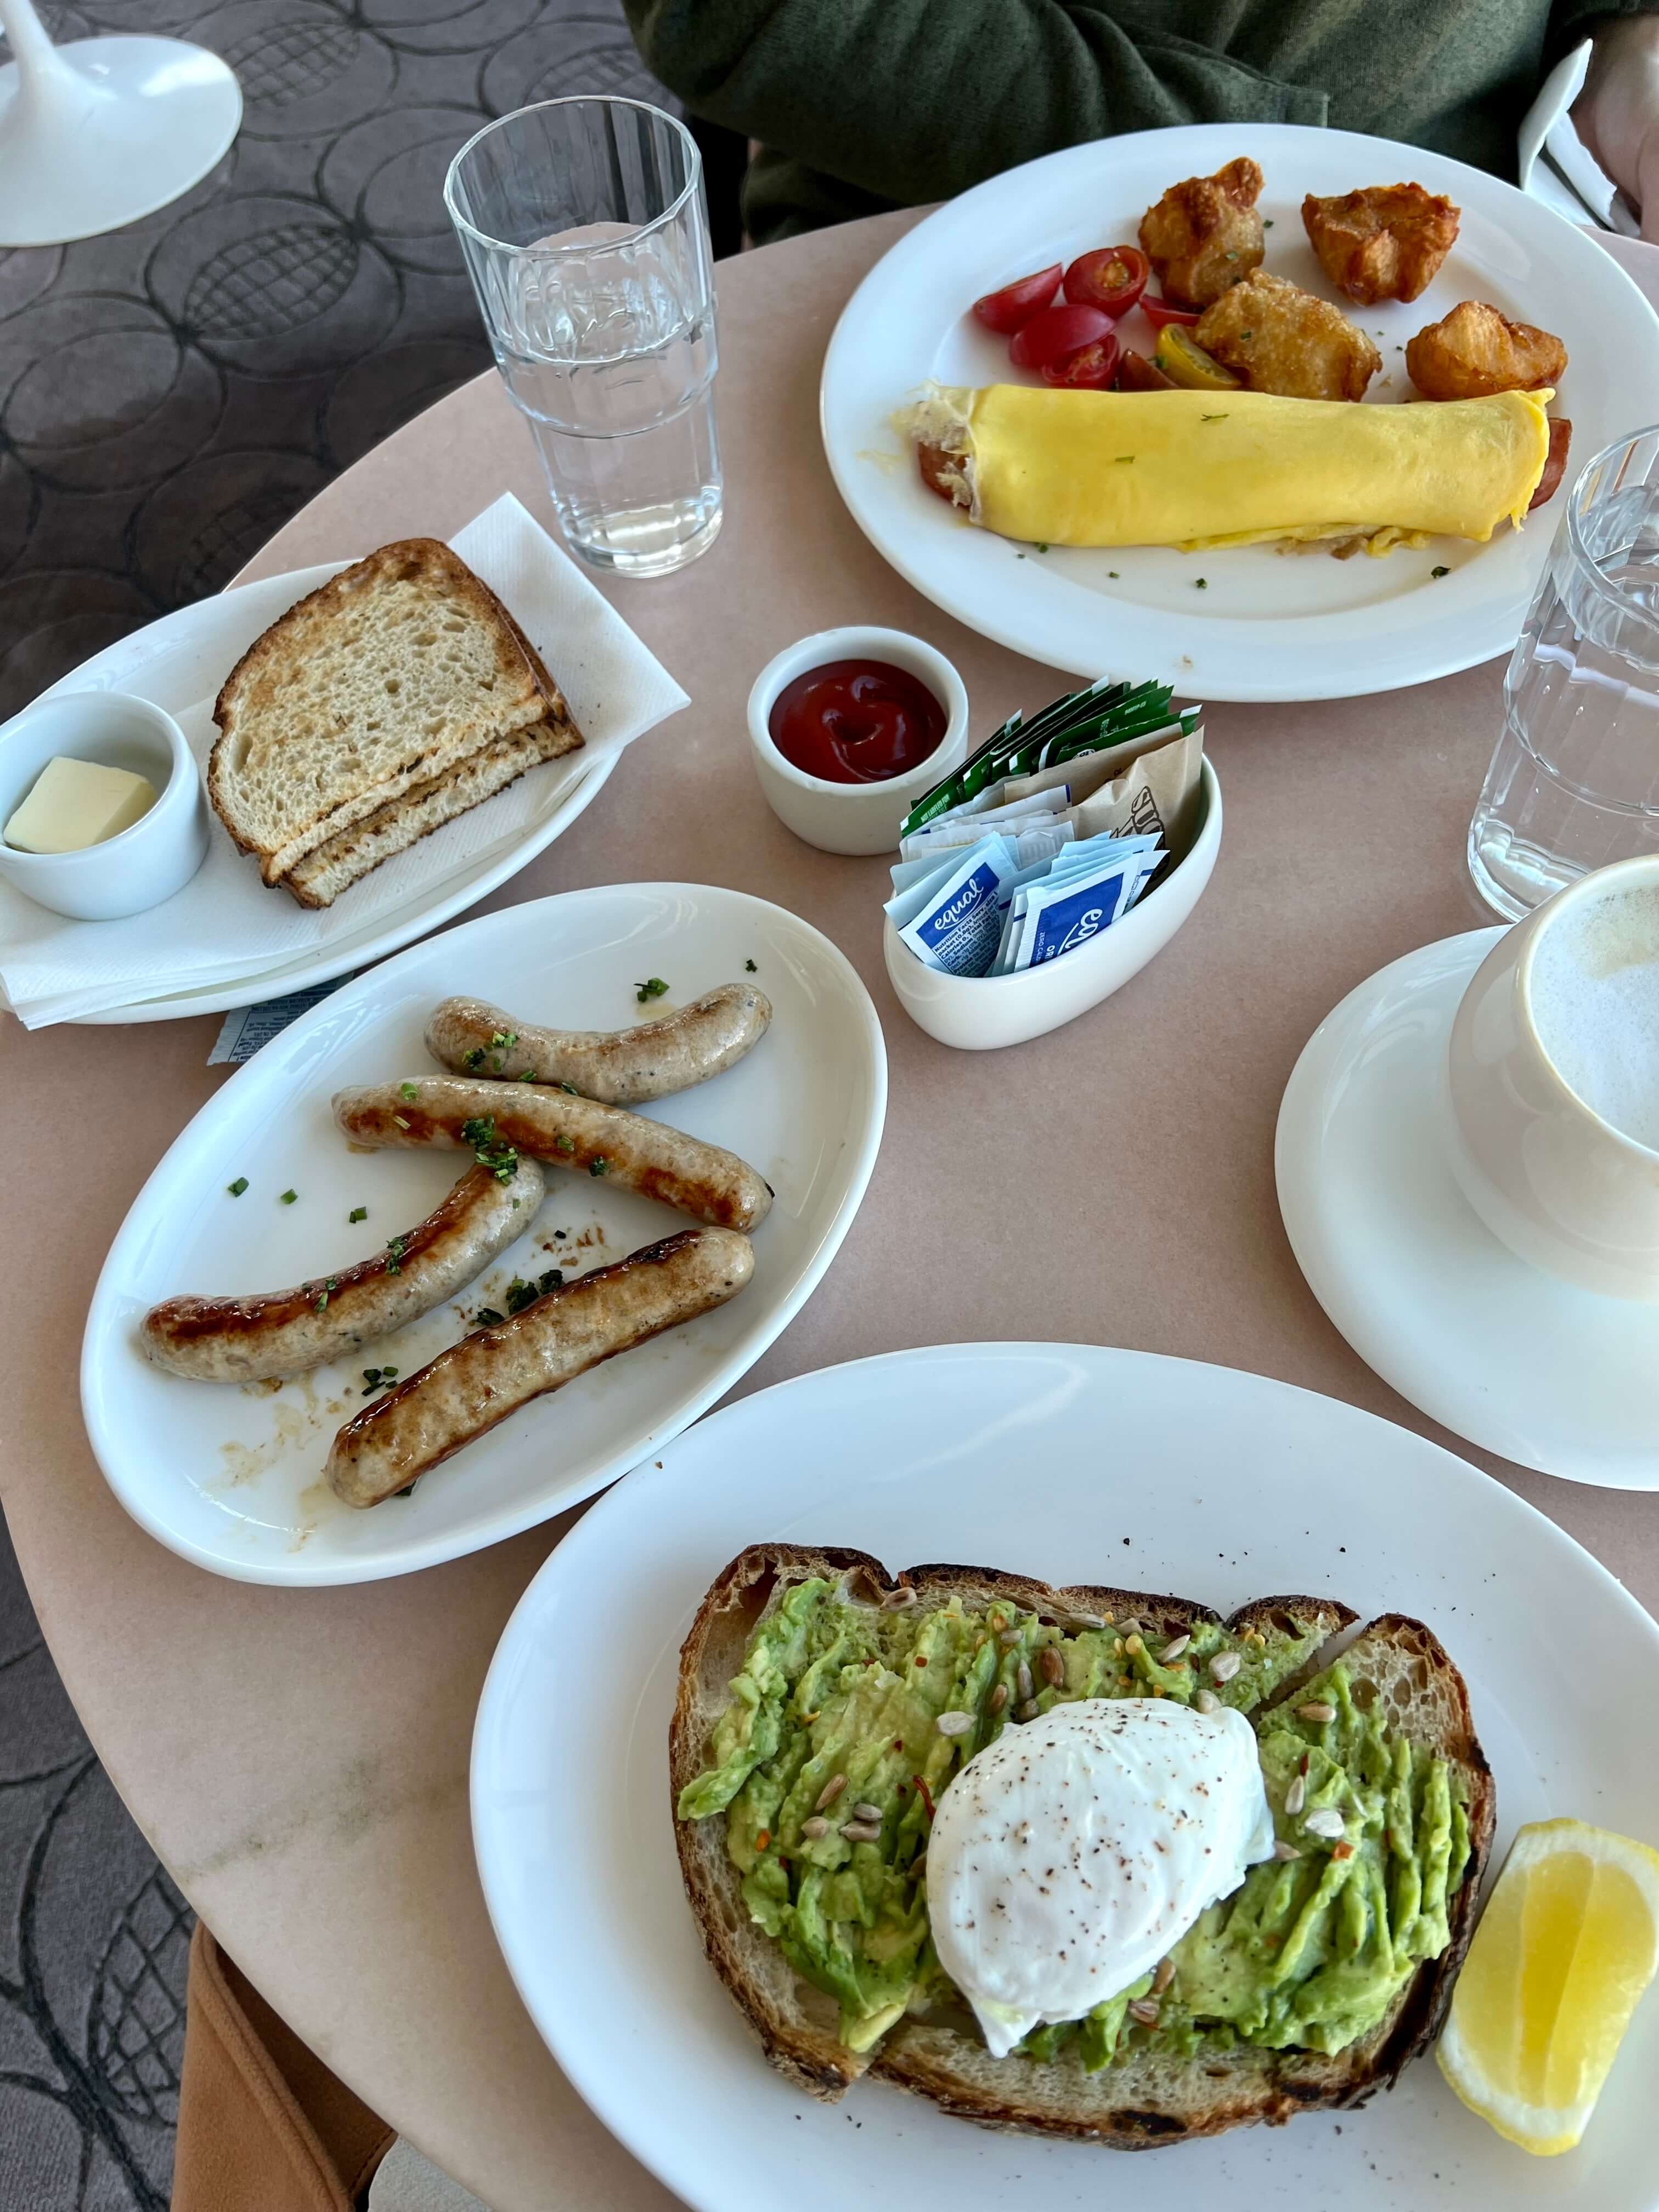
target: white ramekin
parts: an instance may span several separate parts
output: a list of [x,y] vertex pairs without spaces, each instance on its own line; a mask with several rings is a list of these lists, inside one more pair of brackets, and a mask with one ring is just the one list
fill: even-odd
[[[922,795],[962,763],[966,755],[969,712],[966,691],[956,668],[935,648],[913,635],[884,628],[853,625],[813,634],[775,655],[757,678],[748,699],[748,726],[756,771],[764,794],[774,812],[795,835],[820,849],[841,854],[867,856],[896,850],[902,818]],[[786,760],[769,735],[769,714],[781,691],[797,677],[830,662],[859,659],[884,661],[918,678],[946,712],[946,729],[936,750],[908,774],[876,783],[843,783],[812,776]]]
[[150,702],[119,692],[88,690],[57,694],[41,700],[0,728],[0,828],[21,803],[49,760],[61,754],[144,775],[158,793],[154,805],[132,826],[99,844],[65,854],[29,854],[0,842],[0,875],[38,904],[73,919],[105,921],[155,908],[194,877],[206,854],[209,836],[208,803],[200,773],[176,720]]
[[1510,1249],[1542,1270],[1596,1292],[1629,1299],[1659,1300],[1659,1153],[1608,1123],[1567,1084],[1550,1054],[1534,1020],[1530,982],[1537,946],[1577,905],[1632,888],[1659,888],[1659,857],[1647,854],[1597,870],[1557,893],[1500,937],[1473,977],[1454,1017],[1443,1066],[1449,1162],[1459,1186],[1484,1224]]

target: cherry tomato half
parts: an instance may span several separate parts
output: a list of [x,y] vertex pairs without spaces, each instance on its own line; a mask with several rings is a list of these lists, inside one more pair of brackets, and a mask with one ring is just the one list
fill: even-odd
[[1116,318],[1127,314],[1140,298],[1150,277],[1150,264],[1145,253],[1134,246],[1121,245],[1091,251],[1079,257],[1066,270],[1062,284],[1067,301],[1093,306]]
[[1172,325],[1190,328],[1195,326],[1200,319],[1200,313],[1176,308],[1155,295],[1143,295],[1139,303],[1142,311],[1156,329],[1161,331],[1166,325]]
[[1114,331],[1052,362],[1044,362],[1041,372],[1045,384],[1061,388],[1103,390],[1109,387],[1117,369],[1120,343]]
[[974,304],[973,313],[987,327],[1002,335],[1012,335],[1053,301],[1062,276],[1062,264],[1056,264],[981,297]]
[[1055,303],[1024,325],[1011,342],[1010,356],[1016,368],[1038,369],[1109,335],[1114,328],[1113,319],[1097,307],[1069,303]]

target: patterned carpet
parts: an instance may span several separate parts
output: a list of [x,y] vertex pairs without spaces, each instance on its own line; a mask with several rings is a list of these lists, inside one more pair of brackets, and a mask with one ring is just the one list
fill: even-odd
[[[541,97],[592,89],[659,95],[638,63],[616,9],[599,0],[87,0],[42,11],[59,39],[118,30],[177,32],[216,49],[238,70],[246,106],[240,137],[217,171],[181,201],[118,234],[62,248],[0,252],[0,715],[10,714],[78,660],[157,614],[215,590],[331,476],[489,360],[439,197],[449,155],[484,119]],[[168,2204],[190,1917],[92,1756],[46,1650],[0,1523],[0,2207],[6,2212],[159,2212]]]

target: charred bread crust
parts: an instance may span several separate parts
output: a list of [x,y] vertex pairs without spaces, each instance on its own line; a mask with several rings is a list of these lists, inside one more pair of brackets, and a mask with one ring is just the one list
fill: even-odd
[[[1474,1927],[1480,1883],[1492,1838],[1494,1797],[1490,1771],[1474,1731],[1465,1684],[1437,1638],[1419,1621],[1389,1614],[1369,1625],[1353,1648],[1384,1651],[1421,1676],[1420,1687],[1449,1717],[1436,1741],[1461,1771],[1468,1800],[1471,1856],[1449,1916],[1452,1940],[1440,1959],[1423,1966],[1372,2034],[1336,2056],[1249,2048],[1182,2061],[1141,2057],[1091,2077],[1073,2061],[1037,2069],[992,2061],[970,2031],[926,2018],[902,2021],[873,2053],[853,2053],[840,2045],[831,2008],[819,2025],[758,1984],[750,1964],[757,1948],[776,1948],[744,1925],[738,1878],[725,1854],[723,1822],[673,1822],[682,1874],[706,1954],[778,2070],[805,2093],[834,2102],[866,2070],[934,2102],[948,2113],[997,2129],[1141,2150],[1255,2123],[1278,2126],[1304,2110],[1352,2106],[1392,2081],[1437,2032]],[[1177,1634],[1183,1625],[1222,1620],[1211,1607],[1175,1596],[1093,1585],[1052,1586],[1006,1571],[931,1562],[889,1575],[880,1562],[862,1551],[775,1542],[751,1546],[725,1568],[703,1598],[684,1644],[669,1743],[672,1799],[702,1771],[712,1711],[778,1583],[816,1574],[846,1581],[851,1595],[878,1603],[894,1590],[1015,1603],[1063,1626],[1080,1614],[1133,1613]],[[1323,1627],[1326,1644],[1359,1616],[1332,1597],[1283,1595],[1255,1599],[1226,1620],[1231,1630]],[[723,1628],[732,1663],[718,1684],[705,1677],[712,1641]],[[1273,1702],[1296,1694],[1292,1681]]]

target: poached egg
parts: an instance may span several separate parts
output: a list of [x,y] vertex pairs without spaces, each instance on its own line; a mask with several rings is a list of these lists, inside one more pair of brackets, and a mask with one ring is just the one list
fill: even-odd
[[974,2009],[993,2057],[1002,2057],[1036,2026],[1078,2020],[1152,1970],[1208,1905],[1237,1888],[1250,1866],[1273,1856],[1274,1833],[1252,1726],[1242,1713],[1224,1706],[1208,1714],[1168,1701],[1133,1698],[1069,1702],[1030,1722],[1010,1727],[961,1768],[940,1797],[927,1848],[927,1890],[931,1929],[942,1966]]

